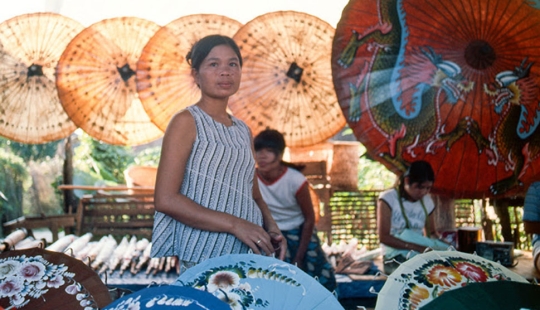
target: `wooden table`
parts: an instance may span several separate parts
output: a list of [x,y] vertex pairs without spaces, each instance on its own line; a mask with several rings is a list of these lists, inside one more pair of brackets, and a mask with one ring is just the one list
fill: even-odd
[[515,259],[513,267],[507,267],[512,271],[525,277],[527,280],[532,281],[537,280],[535,281],[540,281],[540,273],[534,266],[533,259],[531,251],[521,251],[522,255],[516,258]]

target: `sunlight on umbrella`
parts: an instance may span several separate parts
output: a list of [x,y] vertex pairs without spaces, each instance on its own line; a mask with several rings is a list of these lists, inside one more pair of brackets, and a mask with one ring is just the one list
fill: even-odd
[[133,17],[120,17],[100,21],[85,29],[71,41],[60,58],[57,69],[57,86],[60,99],[64,108],[70,117],[77,125],[94,138],[113,145],[138,145],[153,141],[161,137],[164,133],[153,124],[143,108],[136,91],[135,74],[136,63],[144,46],[160,27],[151,21]]
[[61,55],[68,44],[84,27],[72,19],[53,13],[32,13],[18,16],[0,23],[0,135],[17,142],[36,144],[50,142],[68,137],[77,127],[70,119],[64,110],[59,100],[55,84],[55,68]]
[[193,44],[203,37],[212,34],[220,34],[232,37],[241,26],[239,22],[224,16],[209,14],[198,14],[185,16],[171,22],[163,27],[153,35],[144,48],[139,59],[136,72],[137,90],[143,105],[150,118],[161,130],[165,130],[172,116],[180,110],[198,101],[201,94],[191,75],[191,69],[185,58]]
[[269,127],[283,133],[288,147],[303,147],[317,144],[330,138],[342,129],[347,121],[343,116],[332,85],[330,59],[334,30],[330,25],[314,16],[294,11],[278,11],[259,16],[240,28],[234,38],[240,47],[244,61],[241,84],[238,93],[230,98],[229,106],[234,115],[247,123],[254,135]]

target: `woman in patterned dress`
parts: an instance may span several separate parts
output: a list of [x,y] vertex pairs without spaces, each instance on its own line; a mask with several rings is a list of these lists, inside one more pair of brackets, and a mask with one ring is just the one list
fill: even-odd
[[238,91],[241,78],[242,59],[238,46],[231,38],[219,35],[210,35],[195,43],[186,58],[192,69],[192,75],[201,92],[201,100],[174,115],[164,135],[155,188],[155,206],[156,210],[152,240],[152,257],[178,257],[183,268],[188,268],[206,259],[232,253],[245,253],[252,249],[253,253],[271,255],[279,248],[279,258],[284,259],[286,243],[259,191],[255,170],[255,163],[251,132],[244,122],[227,113],[226,109],[229,97]]

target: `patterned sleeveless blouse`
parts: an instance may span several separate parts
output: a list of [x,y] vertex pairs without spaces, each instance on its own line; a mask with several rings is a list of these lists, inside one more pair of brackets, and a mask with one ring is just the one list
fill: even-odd
[[[186,108],[194,118],[196,126],[196,138],[186,166],[184,178],[180,191],[184,195],[206,208],[231,214],[261,226],[263,223],[261,211],[253,198],[252,192],[255,169],[255,163],[251,147],[251,137],[249,129],[245,123],[232,116],[233,125],[228,127],[216,121],[197,106],[193,105]],[[232,234],[204,231],[187,226],[165,214],[156,211],[155,214],[152,240],[151,257],[179,256],[180,261],[198,263],[210,258],[232,253],[247,253],[250,248]]]

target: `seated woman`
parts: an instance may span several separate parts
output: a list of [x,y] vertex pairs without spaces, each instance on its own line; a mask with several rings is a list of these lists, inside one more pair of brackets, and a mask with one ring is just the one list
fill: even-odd
[[377,206],[377,216],[378,232],[384,259],[384,273],[389,274],[395,270],[400,263],[411,257],[428,249],[445,249],[449,246],[440,241],[429,239],[433,237],[438,240],[433,213],[435,206],[434,202],[429,194],[435,180],[434,172],[430,164],[425,161],[415,161],[399,179],[397,188],[390,189],[380,194]]
[[282,134],[275,130],[267,130],[261,132],[254,138],[255,156],[257,164],[257,173],[260,192],[278,226],[287,242],[287,249],[285,257],[285,261],[296,265],[310,275],[316,277],[321,284],[331,291],[336,290],[336,281],[333,269],[320,245],[320,241],[315,228],[315,217],[307,179],[298,169],[295,165],[283,161],[282,159],[285,148],[285,141]]

